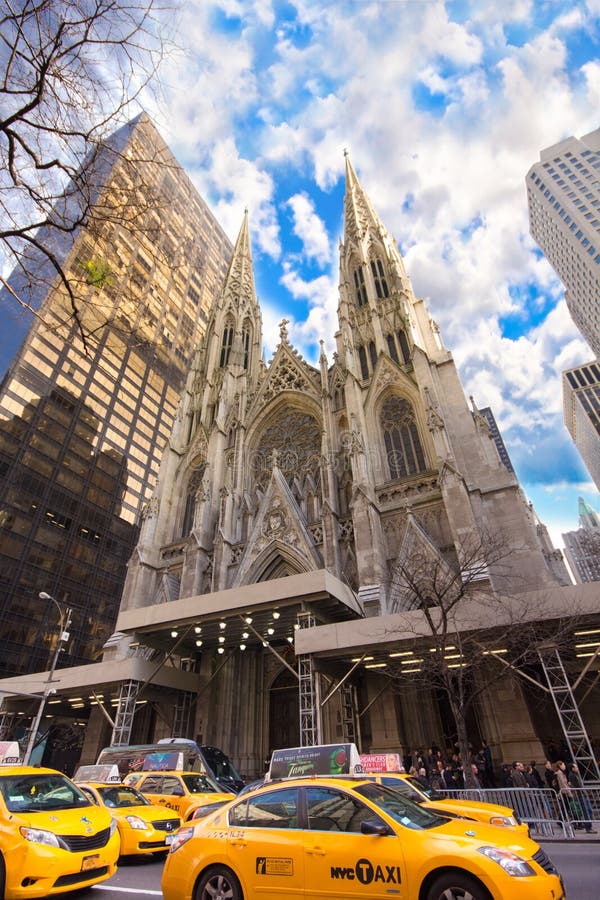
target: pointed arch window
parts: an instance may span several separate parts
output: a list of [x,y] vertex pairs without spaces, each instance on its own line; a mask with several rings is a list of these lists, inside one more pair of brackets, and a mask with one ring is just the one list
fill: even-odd
[[181,533],[181,537],[186,537],[191,533],[194,523],[197,495],[198,490],[201,484],[206,466],[203,465],[199,468],[194,470],[188,483]]
[[223,333],[219,367],[223,368],[227,366],[233,342],[234,330],[233,323],[228,322],[225,326]]
[[369,378],[369,371],[366,354],[365,347],[361,345],[358,349],[360,366],[361,368],[361,375],[363,380]]
[[393,361],[399,364],[399,359],[395,339],[392,334],[387,334],[387,341],[389,354]]
[[380,417],[380,421],[383,433],[389,471],[391,479],[399,479],[411,476],[426,469],[425,460],[413,408],[409,401],[393,394],[385,400],[382,406]]
[[398,333],[398,339],[400,348],[404,363],[409,364],[411,356],[408,341],[405,333],[402,329]]
[[359,308],[367,304],[367,293],[363,269],[361,265],[358,268],[354,270],[354,279],[356,298],[356,303]]
[[375,345],[373,341],[369,341],[369,354],[372,367],[374,369],[377,362],[377,353]]
[[381,259],[371,260],[371,271],[373,276],[377,297],[380,299],[389,297],[389,291],[385,274],[385,271]]
[[242,332],[242,351],[244,355],[244,369],[248,369],[250,366],[250,329],[246,326]]

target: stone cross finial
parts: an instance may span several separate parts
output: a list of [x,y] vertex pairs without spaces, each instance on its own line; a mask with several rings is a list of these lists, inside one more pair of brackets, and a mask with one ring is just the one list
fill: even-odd
[[288,331],[287,330],[286,325],[289,324],[290,320],[283,318],[279,324],[280,332],[280,337],[282,341],[286,340],[288,335]]

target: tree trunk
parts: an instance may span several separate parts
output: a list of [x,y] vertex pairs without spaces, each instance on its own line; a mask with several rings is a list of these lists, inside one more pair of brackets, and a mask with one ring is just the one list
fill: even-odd
[[468,788],[477,788],[478,786],[475,781],[471,767],[471,755],[467,731],[465,710],[458,697],[453,693],[449,691],[449,700],[451,709],[455,720],[460,757],[462,762],[465,785]]

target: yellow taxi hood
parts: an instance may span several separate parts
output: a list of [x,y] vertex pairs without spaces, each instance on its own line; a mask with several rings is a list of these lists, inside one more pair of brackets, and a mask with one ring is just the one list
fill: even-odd
[[491,816],[497,816],[510,817],[514,816],[514,810],[508,807],[491,803],[455,799],[441,800],[429,801],[427,805],[432,811],[439,809],[444,809],[449,812],[458,813],[463,812],[467,817],[470,811],[474,815],[480,816],[483,812],[487,813]]
[[97,806],[91,804],[90,807],[80,807],[76,809],[66,809],[17,813],[11,814],[13,821],[19,825],[50,831],[58,835],[79,835],[83,836],[95,834],[111,826],[111,817],[108,811]]
[[435,829],[428,829],[428,835],[437,839],[447,839],[460,842],[461,838],[472,846],[473,840],[480,846],[493,846],[510,851],[526,859],[531,859],[538,850],[538,844],[518,831],[486,824],[476,821],[467,821],[459,819],[449,819]]
[[227,802],[235,799],[236,795],[232,793],[216,792],[198,794],[194,793],[190,795],[196,801],[201,805],[209,805],[221,801]]

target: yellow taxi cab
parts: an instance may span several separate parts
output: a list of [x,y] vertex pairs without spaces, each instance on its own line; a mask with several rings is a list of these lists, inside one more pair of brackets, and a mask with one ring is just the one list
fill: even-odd
[[172,771],[142,771],[129,773],[124,779],[124,784],[134,787],[153,803],[175,811],[184,821],[192,818],[198,808],[215,804],[215,808],[234,798],[235,794],[221,791],[217,783],[207,774],[194,772]]
[[[163,870],[162,887],[164,900],[250,900],[257,896],[279,900],[283,897],[309,897],[313,900],[380,900],[392,896],[407,900],[565,900],[561,877],[544,851],[525,835],[479,822],[442,818],[392,789],[347,769],[336,774],[316,774],[319,753],[327,773],[334,745],[293,749],[298,761],[293,770],[306,772],[298,777],[274,777],[273,755],[268,783],[237,798],[196,823],[181,827],[171,847]],[[338,745],[338,763],[349,745]]]
[[78,786],[96,805],[106,807],[117,823],[120,839],[120,856],[159,853],[167,851],[181,822],[179,815],[172,810],[153,804],[136,789],[127,785],[102,782],[77,782]]
[[99,808],[64,774],[50,769],[26,766],[1,766],[0,771],[0,896],[5,900],[20,900],[24,898],[39,898],[93,885],[106,880],[115,873],[120,846],[116,823],[107,810]]
[[510,807],[479,801],[463,800],[452,798],[447,798],[443,795],[436,792],[426,793],[418,781],[410,775],[389,773],[369,773],[369,777],[380,783],[398,790],[413,800],[434,812],[475,820],[492,825],[511,828],[525,834],[529,834],[529,829],[526,823],[521,823]]

